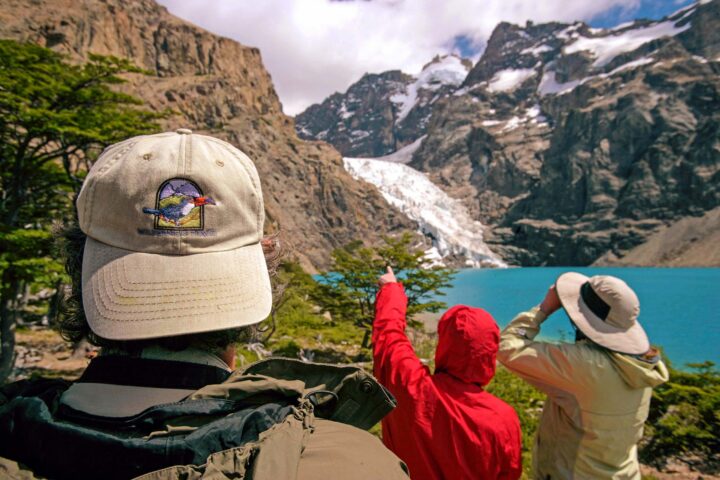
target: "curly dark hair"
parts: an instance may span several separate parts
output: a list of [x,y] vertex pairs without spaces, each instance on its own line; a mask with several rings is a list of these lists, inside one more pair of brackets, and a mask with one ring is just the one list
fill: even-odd
[[[232,344],[257,340],[259,331],[257,325],[216,331],[151,339],[119,341],[102,338],[92,331],[87,321],[83,307],[81,278],[84,248],[87,236],[74,221],[73,223],[58,228],[57,235],[61,252],[65,262],[65,269],[71,280],[68,292],[58,312],[57,327],[61,335],[65,340],[76,343],[85,338],[92,344],[98,347],[129,352],[138,352],[149,346],[159,346],[177,351],[192,347],[219,354]],[[275,281],[277,270],[283,259],[284,253],[278,234],[264,237],[261,242],[273,286],[273,298],[277,300],[275,293],[278,288]]]

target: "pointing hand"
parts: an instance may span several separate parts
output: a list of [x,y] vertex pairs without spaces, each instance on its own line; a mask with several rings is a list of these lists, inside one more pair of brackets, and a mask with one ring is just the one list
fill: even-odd
[[397,280],[391,267],[387,265],[387,272],[378,279],[378,285],[381,287],[388,283],[393,283],[397,282]]

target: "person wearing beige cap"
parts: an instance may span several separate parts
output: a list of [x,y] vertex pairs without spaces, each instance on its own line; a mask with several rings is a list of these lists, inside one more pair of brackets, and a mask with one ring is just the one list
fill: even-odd
[[174,132],[137,137],[105,149],[90,171],[77,198],[78,227],[67,230],[67,270],[72,280],[71,309],[59,320],[61,333],[69,340],[87,339],[102,349],[76,382],[34,380],[11,384],[0,389],[0,458],[0,477],[29,478],[19,465],[47,478],[162,479],[197,478],[252,478],[256,480],[299,480],[342,477],[349,480],[370,478],[407,479],[406,466],[367,431],[395,406],[395,398],[370,375],[357,367],[312,364],[289,359],[267,359],[235,372],[235,343],[252,340],[257,325],[270,315],[273,304],[271,274],[277,261],[277,241],[263,236],[264,210],[260,180],[253,163],[243,152],[221,140],[180,129]]
[[[559,277],[539,306],[518,315],[502,332],[498,358],[503,365],[545,393],[547,397],[536,438],[533,459],[533,473],[535,479],[641,479],[636,449],[648,414],[653,388],[669,380],[668,372],[657,350],[651,347],[647,336],[639,322],[640,306],[635,292],[620,278],[600,275],[589,278],[576,272],[568,272]],[[565,309],[576,332],[575,344],[536,341],[542,322],[561,307]]]

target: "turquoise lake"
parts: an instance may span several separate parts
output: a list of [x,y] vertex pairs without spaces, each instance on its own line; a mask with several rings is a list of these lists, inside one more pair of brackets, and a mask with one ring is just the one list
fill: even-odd
[[[449,305],[462,304],[483,308],[492,314],[502,329],[518,313],[539,304],[542,300],[549,285],[553,284],[558,275],[567,271],[575,271],[590,276],[599,274],[612,275],[622,278],[635,290],[640,300],[641,308],[639,319],[649,336],[652,344],[662,347],[675,368],[684,368],[685,364],[710,360],[720,365],[720,268],[581,268],[577,267],[549,268],[472,269],[459,271],[453,282],[453,286],[442,299]],[[541,336],[552,339],[574,338],[567,315],[561,310],[549,318],[542,326]]]

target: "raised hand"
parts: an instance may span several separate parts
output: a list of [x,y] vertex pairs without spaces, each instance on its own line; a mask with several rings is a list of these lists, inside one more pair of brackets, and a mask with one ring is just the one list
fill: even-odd
[[540,306],[540,310],[548,316],[555,312],[561,307],[561,303],[554,284],[548,290],[546,295]]
[[387,265],[387,273],[383,274],[378,280],[378,285],[381,287],[386,284],[389,283],[393,283],[397,282],[397,280],[391,267]]

